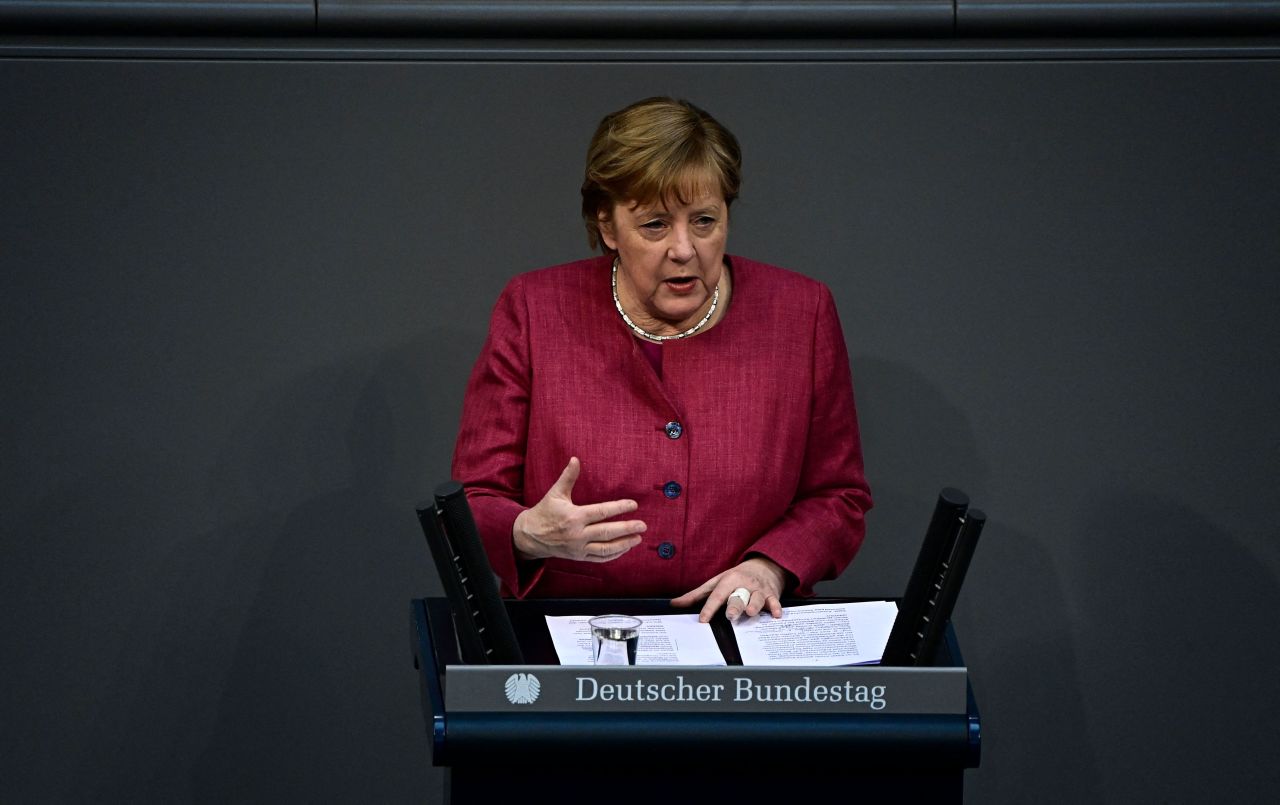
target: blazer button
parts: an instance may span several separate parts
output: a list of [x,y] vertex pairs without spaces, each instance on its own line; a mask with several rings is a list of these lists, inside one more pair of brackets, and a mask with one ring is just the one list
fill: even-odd
[[668,438],[674,440],[680,438],[683,432],[683,428],[680,422],[676,421],[669,421],[664,428]]
[[669,499],[676,499],[682,494],[682,487],[678,482],[672,481],[668,481],[662,488],[663,494]]
[[662,542],[658,547],[658,554],[661,559],[670,559],[675,555],[676,551],[674,544],[670,542]]

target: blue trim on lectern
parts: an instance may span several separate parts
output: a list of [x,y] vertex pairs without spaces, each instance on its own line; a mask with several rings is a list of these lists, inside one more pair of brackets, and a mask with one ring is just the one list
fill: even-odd
[[437,662],[437,651],[433,651],[433,647],[439,644],[431,638],[425,599],[416,599],[411,602],[411,618],[415,634],[414,657],[415,667],[419,669],[421,700],[424,711],[424,717],[430,726],[433,764],[443,765],[447,741],[443,686]]
[[[966,681],[967,705],[967,736],[969,749],[965,767],[970,768],[979,768],[981,757],[981,728],[979,711],[972,685],[972,679]],[[944,638],[945,644],[953,664],[961,666],[965,664],[952,623],[948,622]]]

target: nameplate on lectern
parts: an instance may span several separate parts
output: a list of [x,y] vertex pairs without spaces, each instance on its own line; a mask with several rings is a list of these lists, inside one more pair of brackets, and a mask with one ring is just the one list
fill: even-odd
[[963,714],[967,712],[967,668],[920,668],[902,667],[781,668],[653,666],[538,666],[450,665],[445,672],[446,709],[451,712],[650,712],[894,714]]

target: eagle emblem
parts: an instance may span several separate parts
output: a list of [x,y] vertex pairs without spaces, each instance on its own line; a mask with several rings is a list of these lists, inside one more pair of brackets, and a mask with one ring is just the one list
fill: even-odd
[[536,676],[526,673],[514,673],[505,681],[505,695],[512,704],[531,704],[537,700],[540,692],[540,683]]

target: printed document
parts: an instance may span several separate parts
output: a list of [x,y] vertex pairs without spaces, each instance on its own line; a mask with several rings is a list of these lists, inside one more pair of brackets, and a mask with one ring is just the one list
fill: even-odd
[[881,659],[897,614],[897,606],[892,600],[784,607],[782,619],[775,619],[766,611],[753,618],[741,618],[732,625],[744,666],[834,666],[876,663]]
[[[641,615],[642,625],[639,630],[639,640],[636,651],[636,664],[644,665],[727,666],[726,662],[718,646],[710,625],[698,622],[698,614],[674,614],[670,615]],[[560,665],[592,665],[592,639],[588,622],[592,616],[545,616]]]

